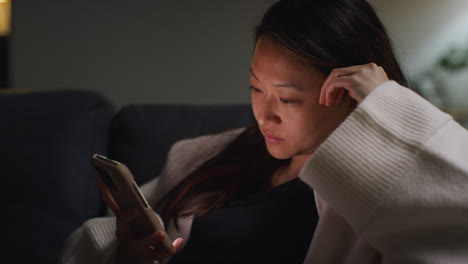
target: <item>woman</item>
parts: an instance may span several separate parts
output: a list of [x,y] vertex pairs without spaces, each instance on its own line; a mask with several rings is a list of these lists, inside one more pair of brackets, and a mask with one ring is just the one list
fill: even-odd
[[[166,223],[167,231],[136,238],[129,230],[128,224],[139,212],[120,212],[102,187],[104,198],[116,214],[117,218],[91,220],[73,235],[69,242],[75,253],[64,253],[64,262],[72,263],[86,255],[96,262],[135,263],[150,263],[157,261],[176,263],[465,263],[468,259],[468,152],[468,132],[448,116],[405,87],[407,83],[396,60],[384,28],[371,6],[365,0],[283,0],[273,5],[266,13],[256,30],[254,53],[250,70],[252,106],[257,123],[248,128],[178,142],[171,149],[165,171],[156,186],[156,180],[145,186],[146,193]],[[167,234],[174,240],[174,252],[165,253],[158,250],[158,244]],[[87,240],[97,241],[94,247],[84,248]],[[113,236],[115,226],[118,243]]]

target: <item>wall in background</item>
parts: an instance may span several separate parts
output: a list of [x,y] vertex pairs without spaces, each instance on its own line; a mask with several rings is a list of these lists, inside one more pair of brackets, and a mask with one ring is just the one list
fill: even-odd
[[[16,0],[13,7],[13,46],[12,54],[13,88],[56,89],[66,88],[95,90],[103,93],[119,105],[133,103],[230,103],[249,102],[248,83],[248,69],[251,57],[253,28],[265,10],[275,0],[200,0],[196,1],[188,0],[116,0],[112,1],[98,0],[48,0],[36,1]],[[467,17],[468,1],[462,0],[429,1],[423,0],[369,0],[376,8],[393,37],[398,55],[410,76],[415,76],[438,57],[446,45],[455,38],[459,38],[467,31],[468,25],[463,19]]]
[[272,0],[240,1],[198,0],[131,0],[58,0],[20,1],[13,3],[13,87],[18,88],[49,89],[66,88],[95,90],[105,94],[118,104],[139,103],[236,103],[249,101],[248,82],[248,70],[253,49],[253,27]]
[[442,1],[422,0],[368,0],[374,6],[389,32],[394,41],[396,50],[402,64],[410,77],[415,78],[429,67],[434,64],[436,60],[446,52],[449,47],[460,45],[468,46],[468,1],[464,0],[446,0]]

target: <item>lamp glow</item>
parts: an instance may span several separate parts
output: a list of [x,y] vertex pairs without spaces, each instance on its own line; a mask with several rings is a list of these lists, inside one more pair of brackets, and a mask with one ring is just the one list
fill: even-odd
[[11,21],[10,23],[11,15],[11,4],[10,0],[0,0],[0,36],[5,36],[9,35],[11,28]]

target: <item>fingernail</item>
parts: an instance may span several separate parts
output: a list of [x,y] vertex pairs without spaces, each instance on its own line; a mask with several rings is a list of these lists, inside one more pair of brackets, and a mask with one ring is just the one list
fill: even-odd
[[182,238],[178,238],[174,241],[173,246],[175,247],[179,247],[184,241]]

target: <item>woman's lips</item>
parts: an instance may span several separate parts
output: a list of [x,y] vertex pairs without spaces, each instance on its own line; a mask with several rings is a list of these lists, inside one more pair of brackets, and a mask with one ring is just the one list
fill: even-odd
[[268,133],[264,133],[265,140],[269,143],[273,144],[278,143],[282,141],[284,141],[284,139],[277,137],[272,134],[267,132]]

